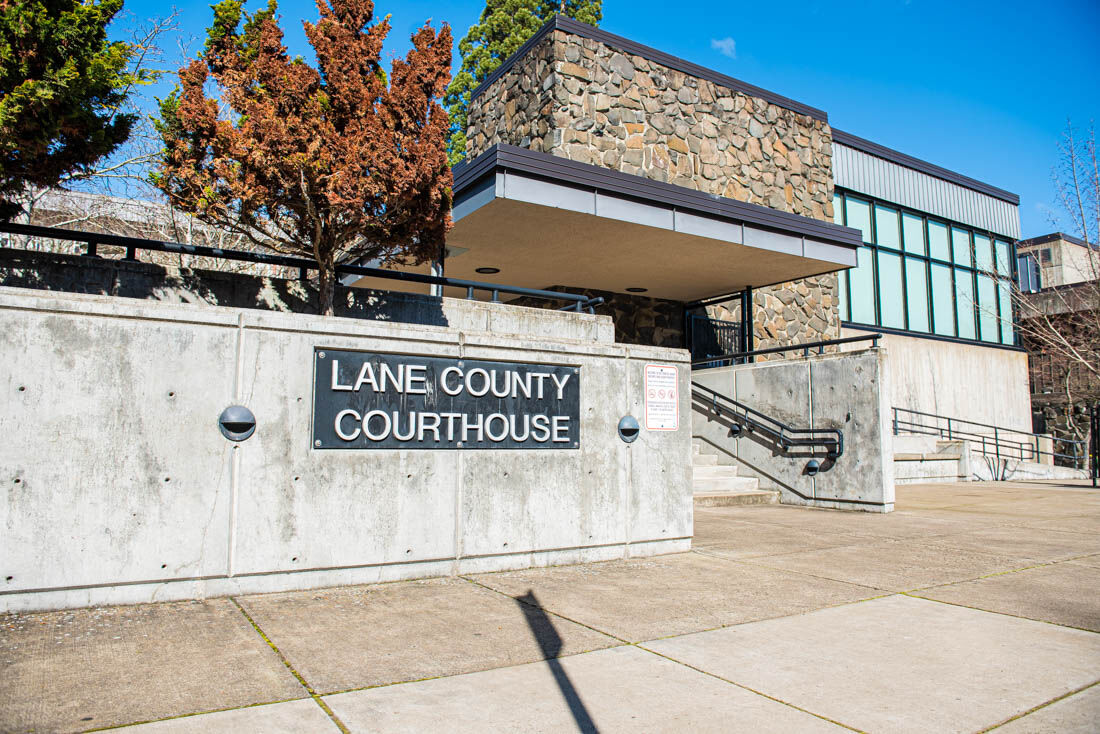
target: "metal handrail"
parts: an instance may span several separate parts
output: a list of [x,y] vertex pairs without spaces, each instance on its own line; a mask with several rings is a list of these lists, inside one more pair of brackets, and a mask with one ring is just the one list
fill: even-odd
[[824,347],[864,341],[872,341],[872,347],[876,346],[878,341],[883,336],[880,332],[861,336],[851,337],[790,345],[757,350],[744,351],[697,360],[692,362],[692,366],[703,364],[713,364],[718,367],[721,362],[732,362],[740,359],[751,358],[762,355],[795,351],[802,351],[804,357],[810,356],[810,351],[816,349],[818,354],[824,354]]
[[716,413],[723,414],[733,419],[735,423],[753,433],[764,434],[777,442],[786,451],[792,448],[810,447],[824,450],[828,458],[834,460],[840,457],[844,450],[844,441],[843,432],[838,429],[812,428],[797,428],[789,426],[776,419],[703,385],[693,381],[692,386],[693,397],[709,405],[710,409]]
[[[892,407],[893,434],[930,435],[949,440],[964,440],[981,444],[981,453],[995,456],[998,462],[1003,458],[1041,462],[1044,454],[1072,462],[1074,467],[1081,468],[1089,455],[1085,441],[1050,436],[911,409]],[[1058,452],[1053,447],[1061,444],[1073,448],[1073,453]],[[1043,451],[1040,442],[1047,439],[1051,441],[1052,447],[1051,451]],[[973,430],[967,427],[992,429],[992,434]],[[933,419],[932,422],[920,419]]]
[[[85,257],[98,257],[97,249],[99,245],[126,248],[125,260],[136,261],[139,250],[165,252],[294,268],[299,270],[300,277],[304,280],[306,272],[319,269],[316,261],[283,255],[225,249],[205,246],[41,226],[0,222],[0,232],[43,238],[80,242],[86,245]],[[339,264],[334,267],[337,274],[349,274],[466,289],[466,299],[473,299],[474,291],[491,292],[493,302],[499,302],[500,293],[532,297],[546,300],[571,301],[571,305],[558,310],[594,313],[594,307],[604,302],[603,298],[553,291],[397,271],[352,264]],[[0,248],[15,250],[23,248]]]

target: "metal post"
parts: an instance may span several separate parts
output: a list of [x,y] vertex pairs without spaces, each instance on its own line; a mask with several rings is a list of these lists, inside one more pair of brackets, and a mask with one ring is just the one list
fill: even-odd
[[1098,475],[1100,475],[1100,404],[1094,404],[1090,409],[1090,429],[1089,454],[1092,484],[1093,488],[1097,486]]
[[[741,293],[741,311],[743,352],[752,352],[754,349],[754,341],[752,305],[753,303],[752,292],[752,288],[746,286]],[[749,355],[745,360],[750,363],[755,362],[755,356]]]
[[467,300],[473,300],[474,298],[474,289],[472,286],[467,288],[467,297],[466,295]]
[[85,256],[90,257],[98,257],[97,252],[97,244],[95,240],[89,239],[86,243],[86,249]]
[[947,440],[951,440],[952,436],[951,427],[951,418],[947,418]]
[[994,427],[994,443],[997,466],[999,471],[1000,463],[1000,447],[998,427]]

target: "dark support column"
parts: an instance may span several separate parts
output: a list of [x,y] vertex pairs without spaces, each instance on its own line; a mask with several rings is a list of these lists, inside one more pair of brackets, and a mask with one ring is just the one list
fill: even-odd
[[[754,348],[753,320],[752,305],[753,301],[752,296],[752,288],[746,286],[741,293],[741,339],[742,343],[740,352],[751,352]],[[746,361],[753,362],[753,358],[749,356]]]

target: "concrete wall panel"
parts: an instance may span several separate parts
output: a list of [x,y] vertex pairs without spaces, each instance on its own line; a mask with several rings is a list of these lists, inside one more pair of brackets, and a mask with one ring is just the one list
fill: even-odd
[[[172,599],[365,582],[686,550],[691,533],[690,434],[687,409],[687,352],[613,344],[607,318],[447,299],[438,304],[450,324],[498,324],[498,333],[415,322],[419,305],[387,322],[0,288],[0,430],[0,479],[8,486],[0,511],[0,597],[0,611]],[[579,366],[581,371],[580,448],[566,450],[316,450],[310,444],[314,347]],[[617,436],[618,419],[630,410],[644,421],[641,384],[648,361],[674,365],[681,373],[681,430],[645,433],[630,447]],[[248,406],[258,419],[255,435],[233,445],[216,428],[219,412],[234,402]]]

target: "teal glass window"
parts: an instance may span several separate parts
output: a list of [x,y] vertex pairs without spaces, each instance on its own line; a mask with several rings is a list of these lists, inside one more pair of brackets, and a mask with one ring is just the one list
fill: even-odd
[[902,259],[900,255],[879,250],[878,255],[878,272],[880,325],[901,329],[905,329],[905,311],[904,294],[902,278]]
[[951,227],[951,234],[953,257],[955,263],[969,267],[973,267],[973,262],[970,244],[970,231],[954,227]]
[[902,213],[902,227],[905,252],[922,255],[927,254],[927,249],[925,239],[923,218],[907,213]]
[[887,247],[893,249],[901,249],[898,212],[894,209],[876,204],[874,208],[875,216],[875,224],[876,244],[882,247]]
[[[872,242],[871,223],[871,207],[869,202],[852,197],[846,197],[846,220],[847,226],[861,230],[863,241],[868,243]],[[853,302],[855,297],[853,291]]]
[[1012,264],[1012,248],[1010,243],[1004,240],[998,239],[995,241],[996,261],[996,267],[999,274],[1010,277],[1012,274],[1011,262]]
[[951,268],[941,264],[931,263],[932,295],[934,330],[937,335],[955,336],[954,311],[954,295]]
[[850,302],[851,321],[867,324],[875,324],[875,293],[873,271],[873,251],[866,247],[860,247],[858,253],[858,267],[849,270]]
[[906,294],[908,313],[908,329],[916,331],[929,332],[929,326],[927,269],[924,261],[914,258],[906,258],[905,265],[906,287]]
[[833,197],[834,219],[835,224],[843,225],[843,220],[844,216],[843,209],[843,201],[841,196],[835,193]]
[[946,225],[939,222],[928,220],[928,229],[929,255],[934,258],[946,261],[950,261],[950,252],[947,229]]
[[956,271],[955,278],[955,296],[957,315],[958,334],[959,338],[976,339],[975,306],[976,306],[973,279],[971,273],[963,271]]
[[975,262],[976,267],[981,271],[986,272],[993,272],[994,268],[992,243],[989,237],[975,232],[973,238],[974,242]]
[[1015,344],[1015,340],[1014,327],[1012,319],[1011,286],[1011,282],[1000,280],[998,283],[998,297],[1000,308],[1001,322],[1000,320],[1001,332],[1001,342],[1004,344]]
[[995,279],[986,275],[978,275],[978,302],[979,336],[982,341],[992,342],[996,343],[1000,340],[998,306]]

